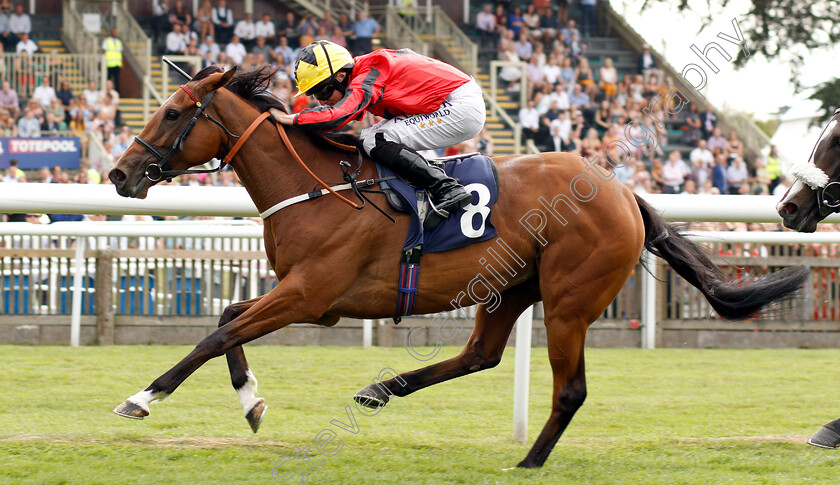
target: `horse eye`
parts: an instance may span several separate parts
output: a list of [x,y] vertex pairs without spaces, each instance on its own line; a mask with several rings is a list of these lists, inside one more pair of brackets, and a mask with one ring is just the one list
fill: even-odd
[[166,114],[166,119],[172,121],[177,120],[179,116],[178,112],[174,110],[168,110]]
[[833,147],[837,147],[840,146],[840,136],[838,136],[833,138],[831,146]]

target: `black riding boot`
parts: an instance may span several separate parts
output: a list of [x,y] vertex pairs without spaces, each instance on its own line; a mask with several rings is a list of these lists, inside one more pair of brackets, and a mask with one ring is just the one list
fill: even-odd
[[379,144],[371,151],[371,155],[374,160],[392,169],[400,176],[406,178],[409,182],[429,191],[431,195],[434,208],[444,217],[448,217],[450,211],[466,206],[472,202],[472,195],[452,177],[448,177],[441,169],[433,166],[415,151],[400,144],[389,142]]

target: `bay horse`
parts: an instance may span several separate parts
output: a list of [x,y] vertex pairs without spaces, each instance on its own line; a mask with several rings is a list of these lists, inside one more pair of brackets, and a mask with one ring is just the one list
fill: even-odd
[[[415,314],[428,314],[478,304],[474,328],[464,349],[457,356],[364,388],[355,397],[357,403],[377,409],[393,397],[402,397],[429,386],[498,365],[517,316],[536,302],[544,301],[549,360],[554,375],[550,418],[519,467],[541,467],[585,398],[584,343],[587,327],[602,314],[634,271],[644,247],[665,259],[676,272],[701,291],[719,315],[732,319],[746,318],[769,303],[787,296],[805,284],[805,268],[789,268],[747,285],[730,284],[700,246],[688,240],[624,185],[608,178],[608,173],[571,154],[548,154],[496,157],[501,190],[491,216],[499,237],[451,251],[424,255],[417,288]],[[117,414],[138,419],[148,415],[150,402],[163,400],[207,360],[226,354],[232,383],[252,430],[256,433],[266,409],[264,400],[255,396],[257,384],[241,345],[295,322],[332,326],[343,316],[358,318],[389,318],[396,312],[399,260],[409,221],[388,210],[398,222],[392,223],[373,210],[358,211],[329,194],[280,210],[264,219],[264,238],[267,257],[280,283],[266,295],[228,306],[222,313],[218,329],[201,341],[184,359],[115,409]],[[142,198],[157,181],[216,158],[229,160],[261,214],[282,201],[312,191],[312,180],[294,160],[298,153],[314,174],[326,179],[339,177],[339,162],[349,157],[315,134],[274,124],[264,116],[271,107],[287,110],[284,104],[266,92],[272,73],[264,68],[243,73],[211,66],[199,72],[160,107],[109,174],[120,196]],[[499,266],[491,273],[483,254],[502,238],[508,251],[497,251]],[[492,303],[470,283],[482,274],[486,289],[498,293]],[[375,179],[375,165],[365,157],[360,178]]]
[[[815,144],[808,161],[795,164],[792,168],[792,173],[796,180],[777,205],[777,210],[782,218],[784,226],[800,232],[815,232],[819,222],[832,213],[840,212],[840,122],[840,108],[834,113]],[[809,438],[808,443],[818,447],[831,448],[840,447],[840,418],[823,426]]]

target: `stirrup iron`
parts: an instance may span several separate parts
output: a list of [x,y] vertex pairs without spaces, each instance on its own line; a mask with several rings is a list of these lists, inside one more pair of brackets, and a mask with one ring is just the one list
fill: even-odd
[[431,193],[427,190],[426,192],[428,199],[430,209],[434,213],[443,219],[448,219],[449,215],[450,215],[449,211],[442,209],[438,209],[435,205]]

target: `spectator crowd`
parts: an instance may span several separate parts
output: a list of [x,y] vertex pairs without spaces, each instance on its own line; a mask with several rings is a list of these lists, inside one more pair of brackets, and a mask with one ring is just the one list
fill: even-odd
[[[588,41],[599,34],[595,1],[580,0],[579,6],[580,18],[571,17],[567,2],[552,3],[536,0],[525,8],[504,3],[486,4],[476,16],[474,26],[482,50],[491,49],[497,59],[512,62],[500,69],[499,76],[510,94],[519,92],[523,80],[527,86],[527,104],[519,109],[518,120],[523,129],[523,138],[532,140],[540,151],[562,151],[578,154],[600,165],[638,193],[695,194],[782,194],[791,183],[781,175],[778,155],[774,146],[768,155],[748,159],[742,142],[734,130],[725,137],[711,106],[698,107],[673,89],[674,81],[658,68],[655,56],[646,44],[638,55],[632,72],[620,73],[611,56],[589,54]],[[678,109],[665,110],[665,98],[673,93]],[[523,73],[520,63],[527,63]]]
[[[654,101],[672,81],[657,67],[656,58],[647,46],[638,55],[632,72],[615,64],[612,57],[589,55],[589,41],[599,34],[596,3],[584,0],[570,13],[568,2],[536,0],[524,7],[508,3],[486,4],[475,17],[474,29],[482,50],[499,59],[527,63],[523,75],[527,77],[527,103],[517,113],[525,138],[532,140],[540,150],[572,152],[594,161],[638,193],[735,194],[781,194],[791,183],[780,173],[778,156],[774,147],[767,157],[748,157],[736,132],[725,135],[711,106],[698,106],[679,97],[683,108],[676,114],[664,109],[665,103]],[[191,6],[182,1],[155,0],[152,26],[160,53],[197,55],[202,59],[200,68],[215,64],[245,69],[268,64],[277,72],[270,90],[296,112],[319,105],[308,96],[294,97],[293,63],[302,46],[322,37],[350,49],[355,56],[369,51],[381,25],[361,11],[353,21],[343,14],[334,19],[329,11],[320,20],[310,14],[300,17],[291,12],[277,20],[269,13],[236,17],[225,0],[204,0],[194,17]],[[97,160],[83,160],[81,169],[73,177],[57,168],[42,168],[36,177],[9,166],[2,182],[107,183],[107,171],[132,142],[133,134],[120,113],[120,93],[110,79],[101,90],[94,82],[78,93],[60,74],[37,77],[29,97],[16,92],[5,78],[0,89],[0,136],[34,137],[53,136],[69,131],[90,132],[101,140],[104,151]],[[4,48],[24,56],[31,55],[31,23],[21,4],[11,6],[7,0],[0,0],[0,35]],[[423,153],[429,157],[476,151],[493,155],[493,140],[486,129],[474,139],[440,153]],[[234,171],[217,174],[181,176],[174,182],[185,185],[239,185]],[[523,71],[518,65],[504,66],[499,76],[511,92],[519,90]],[[345,128],[355,133],[379,120],[368,114],[360,121]],[[616,153],[616,141],[631,149],[631,153]],[[647,141],[643,144],[628,143],[628,138]]]

